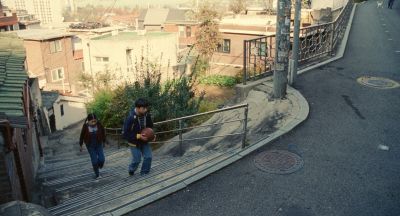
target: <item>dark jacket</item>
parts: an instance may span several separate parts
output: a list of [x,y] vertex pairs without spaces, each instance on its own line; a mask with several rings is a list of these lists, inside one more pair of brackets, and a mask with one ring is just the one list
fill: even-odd
[[123,136],[130,144],[139,145],[148,143],[140,139],[140,133],[142,129],[147,128],[153,128],[153,122],[150,113],[146,113],[145,116],[146,120],[146,124],[143,128],[140,124],[139,120],[139,116],[137,116],[134,109],[129,113],[129,114],[127,118],[125,119],[123,129]]
[[[82,127],[79,143],[81,147],[84,144],[82,143],[89,144],[90,144],[90,137],[89,126],[86,122]],[[103,143],[106,141],[106,136],[104,127],[98,122],[97,123],[97,127],[98,129],[96,135],[96,139],[98,144]]]

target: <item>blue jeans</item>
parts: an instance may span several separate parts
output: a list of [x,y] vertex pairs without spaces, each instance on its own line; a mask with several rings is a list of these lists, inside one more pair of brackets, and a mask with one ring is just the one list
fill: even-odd
[[86,145],[86,147],[89,153],[93,167],[94,173],[95,171],[96,176],[99,176],[99,168],[102,168],[104,164],[105,160],[105,158],[103,150],[103,146],[102,144],[98,144],[92,145],[94,144],[88,144],[90,145]]
[[134,173],[138,167],[141,161],[142,153],[144,158],[143,163],[141,169],[141,174],[148,174],[150,171],[152,159],[152,153],[151,148],[149,144],[144,144],[139,147],[130,147],[131,152],[132,156],[132,160],[129,166],[129,172],[133,172]]

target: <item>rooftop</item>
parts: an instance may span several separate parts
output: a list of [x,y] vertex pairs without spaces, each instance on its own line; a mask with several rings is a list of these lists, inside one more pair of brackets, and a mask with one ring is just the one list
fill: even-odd
[[16,31],[19,37],[26,40],[46,40],[58,38],[65,37],[73,36],[73,34],[65,32],[64,30],[48,29],[30,29],[28,30],[24,30]]
[[275,25],[276,23],[276,16],[274,15],[240,15],[235,18],[231,17],[225,17],[220,21],[220,25],[229,24],[237,25],[250,26],[248,25],[255,26],[260,26]]
[[55,101],[59,98],[60,94],[58,92],[50,91],[41,91],[43,106],[45,106],[47,110],[48,109],[52,108]]
[[138,35],[138,33],[136,32],[119,32],[117,35],[107,34],[93,38],[91,39],[94,40],[102,40],[119,41],[124,40],[122,41],[131,40],[140,40],[144,38],[149,38],[160,37],[170,35],[174,33],[158,32],[148,32],[143,35]]
[[24,68],[25,60],[25,52],[22,40],[18,39],[17,34],[5,33],[0,33],[0,116],[7,118],[12,126],[17,127],[26,126],[27,122],[24,112],[24,108],[23,95],[24,87],[28,79],[28,76]]
[[150,8],[152,9],[148,9],[144,19],[144,25],[161,25],[167,20],[168,12],[169,14],[169,9],[157,8]]

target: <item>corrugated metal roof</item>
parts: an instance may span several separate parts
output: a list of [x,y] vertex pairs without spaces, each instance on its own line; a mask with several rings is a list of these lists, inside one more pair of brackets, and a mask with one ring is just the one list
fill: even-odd
[[28,76],[24,68],[25,62],[25,52],[22,40],[18,38],[16,34],[8,33],[0,33],[0,113],[1,118],[5,118],[8,119],[13,127],[26,127],[27,123],[27,119],[24,113],[23,92],[24,86],[28,78]]

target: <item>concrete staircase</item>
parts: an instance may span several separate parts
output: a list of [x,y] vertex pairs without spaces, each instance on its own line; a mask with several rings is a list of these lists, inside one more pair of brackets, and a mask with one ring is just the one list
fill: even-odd
[[237,148],[227,152],[213,151],[211,150],[197,153],[193,153],[180,157],[165,156],[154,158],[150,174],[143,176],[136,174],[133,176],[128,176],[127,167],[131,157],[129,149],[125,148],[118,149],[114,147],[109,147],[105,149],[106,161],[104,168],[100,172],[102,177],[99,181],[94,180],[94,176],[88,154],[80,155],[83,153],[65,153],[45,159],[45,166],[39,171],[38,179],[41,184],[43,194],[44,202],[49,211],[54,215],[120,215],[126,213],[182,188],[182,184],[188,184],[193,182],[193,178],[200,178],[206,175],[203,171],[210,167],[210,164],[217,164],[235,155]]
[[[122,215],[184,188],[188,185],[240,159],[284,134],[306,119],[309,111],[308,102],[296,91],[289,87],[287,99],[279,102],[269,102],[266,93],[271,92],[271,83],[260,83],[254,91],[250,92],[247,101],[250,106],[248,126],[249,131],[248,141],[249,145],[241,150],[241,138],[230,138],[223,141],[218,139],[218,145],[210,145],[210,141],[202,143],[201,148],[188,148],[184,156],[178,157],[154,155],[152,169],[148,175],[142,176],[136,174],[132,176],[128,176],[128,164],[131,159],[130,150],[125,147],[117,148],[115,144],[105,148],[106,162],[104,168],[100,171],[102,179],[95,181],[88,152],[79,152],[77,142],[77,135],[80,129],[80,123],[63,134],[52,134],[45,149],[45,164],[39,171],[38,177],[41,187],[43,204],[52,215]],[[280,114],[285,119],[273,119],[277,112],[285,110]],[[235,112],[226,114],[226,119],[236,115]],[[230,127],[223,127],[225,132]]]

